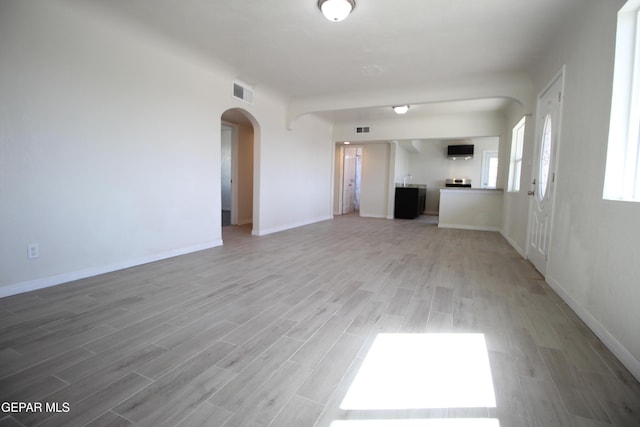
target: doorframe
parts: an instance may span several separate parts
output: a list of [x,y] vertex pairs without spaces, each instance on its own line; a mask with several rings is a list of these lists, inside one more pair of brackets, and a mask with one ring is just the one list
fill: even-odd
[[[342,215],[343,207],[343,198],[344,164],[344,150],[345,144],[337,142],[333,144],[335,148],[334,157],[334,170],[333,177],[334,181],[332,186],[334,195],[334,202],[332,207],[333,215]],[[336,181],[338,185],[336,187]]]
[[221,123],[221,127],[224,126],[231,129],[231,206],[230,221],[231,225],[238,225],[237,213],[238,211],[238,193],[237,184],[238,174],[237,170],[238,154],[238,127],[236,124],[222,120]]
[[[535,177],[534,172],[537,168],[534,163],[539,154],[535,152],[543,130],[538,128],[539,112],[539,106],[540,100],[557,81],[560,81],[561,87],[561,97],[559,101],[557,131],[557,138],[554,151],[555,159],[552,172],[554,189],[550,201],[551,205],[549,231],[549,241],[544,269],[544,271],[538,271],[546,279],[549,264],[548,262],[551,257],[552,242],[553,238],[557,188],[558,168],[560,157],[560,148],[562,137],[562,127],[563,109],[565,93],[566,71],[566,64],[563,64],[561,68],[553,77],[545,87],[539,93],[536,99],[536,105],[534,125],[533,157],[531,163],[531,174],[529,178],[529,183],[527,188],[531,189],[532,181]],[[527,259],[529,259],[531,243],[532,211],[536,195],[530,195],[529,199],[526,243],[525,254]]]
[[[252,155],[253,159],[251,165],[253,177],[252,181],[251,197],[252,213],[251,217],[252,225],[251,234],[258,236],[271,232],[261,230],[261,218],[260,207],[261,195],[260,191],[261,187],[261,129],[258,120],[249,112],[243,108],[237,107],[231,107],[224,110],[221,115],[220,123],[229,126],[233,129],[232,136],[236,144],[232,144],[232,165],[234,165],[236,172],[232,174],[232,195],[235,194],[235,198],[232,204],[236,213],[235,218],[238,223],[239,207],[239,198],[241,190],[238,187],[240,152],[240,131],[245,128],[245,124],[251,126],[252,134]],[[224,117],[228,112],[233,112],[239,114],[242,118],[238,116]]]
[[[334,216],[338,215],[339,216],[344,215],[344,195],[345,175],[344,171],[345,165],[345,161],[346,149],[349,148],[364,150],[363,144],[346,144],[343,142],[336,142],[334,145],[335,148],[333,157],[334,159],[332,179],[333,196],[332,211]],[[360,154],[360,175],[362,172],[362,151]],[[357,187],[358,200],[360,201],[360,187]],[[360,177],[360,184],[361,182],[361,175]],[[359,213],[359,208],[357,212]]]
[[353,207],[351,211],[346,214],[354,213],[355,212],[359,214],[360,190],[361,179],[362,165],[362,145],[343,145],[341,151],[341,185],[340,208],[340,214],[345,215],[345,187],[348,183],[345,171],[347,164],[346,158],[348,149],[355,152],[354,159],[354,173],[353,192],[354,196],[353,201],[358,200],[358,208]]

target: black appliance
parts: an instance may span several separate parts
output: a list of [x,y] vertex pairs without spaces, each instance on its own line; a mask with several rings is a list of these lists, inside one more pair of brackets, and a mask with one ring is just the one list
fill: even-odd
[[474,152],[474,145],[468,144],[463,145],[449,145],[447,149],[447,153],[448,157],[455,160],[459,158],[462,159],[468,159],[473,158]]

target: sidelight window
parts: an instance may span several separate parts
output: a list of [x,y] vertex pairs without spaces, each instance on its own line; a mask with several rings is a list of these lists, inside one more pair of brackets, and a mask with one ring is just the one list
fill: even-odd
[[525,128],[525,116],[513,127],[512,134],[510,161],[509,171],[508,192],[516,192],[520,191],[520,183],[524,140]]
[[552,137],[552,122],[551,115],[547,114],[544,121],[541,145],[539,172],[539,187],[538,196],[540,200],[543,200],[548,188],[551,159]]

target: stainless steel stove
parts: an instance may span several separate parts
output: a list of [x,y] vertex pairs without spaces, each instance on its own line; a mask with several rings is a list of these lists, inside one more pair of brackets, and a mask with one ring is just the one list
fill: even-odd
[[471,179],[461,178],[450,178],[445,180],[445,186],[448,187],[454,187],[471,188]]

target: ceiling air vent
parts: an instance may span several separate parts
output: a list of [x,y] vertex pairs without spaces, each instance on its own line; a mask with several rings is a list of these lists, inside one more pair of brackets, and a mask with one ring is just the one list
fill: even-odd
[[356,135],[357,134],[366,134],[370,133],[370,127],[368,126],[359,126],[355,128]]
[[250,104],[253,104],[254,94],[254,90],[246,84],[237,81],[233,81],[233,95],[234,97]]

